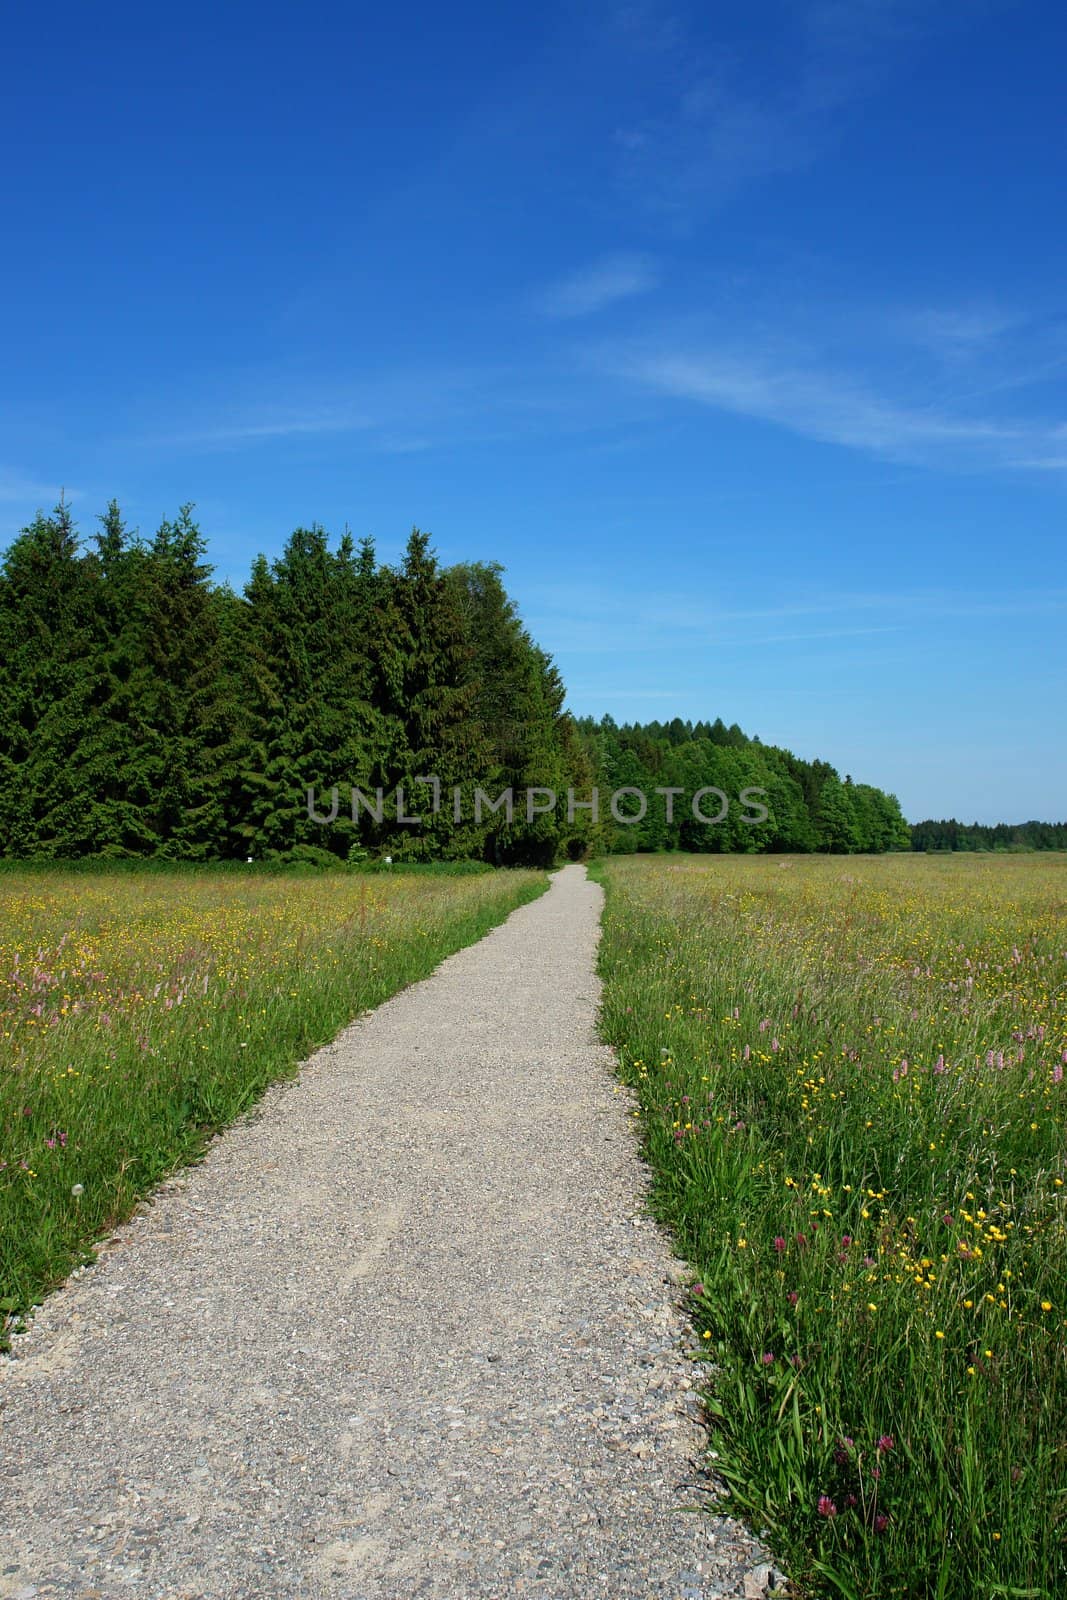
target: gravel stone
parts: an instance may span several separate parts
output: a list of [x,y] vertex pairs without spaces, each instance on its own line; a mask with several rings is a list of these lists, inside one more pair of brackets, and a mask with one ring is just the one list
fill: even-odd
[[595,1042],[595,954],[603,892],[574,865],[555,874],[550,891],[432,974],[357,1021],[211,1146],[205,1160],[168,1183],[41,1309],[0,1366],[0,1597],[48,1600],[414,1600],[617,1600],[737,1597],[766,1553],[742,1527],[717,1513],[684,1348],[693,1344],[677,1302],[684,1273],[645,1210],[645,1176],[609,1050]]

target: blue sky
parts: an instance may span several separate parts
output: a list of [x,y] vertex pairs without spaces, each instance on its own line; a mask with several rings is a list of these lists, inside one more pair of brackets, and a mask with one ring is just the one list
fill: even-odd
[[66,487],[84,532],[112,494],[145,532],[185,500],[196,501],[218,575],[241,585],[256,551],[274,554],[297,523],[372,533],[390,560],[414,523],[430,530],[442,560],[499,559],[531,630],[561,664],[573,709],[619,719],[716,716],[898,792],[907,816],[1067,817],[1067,332],[1064,84],[1067,14],[1060,5],[986,0],[750,0],[745,5],[599,4],[366,6],[310,4],[16,7],[7,17],[0,77],[3,249],[0,259],[0,543]]

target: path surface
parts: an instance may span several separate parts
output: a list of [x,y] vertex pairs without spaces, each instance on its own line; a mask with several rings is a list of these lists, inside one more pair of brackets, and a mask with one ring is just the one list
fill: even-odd
[[593,1042],[600,889],[569,866],[540,900],[348,1029],[282,1086],[126,1226],[100,1260],[47,1302],[12,1360],[0,1362],[0,1596],[338,1600],[500,1600],[519,1595],[569,1600],[738,1595],[760,1553],[732,1522],[683,1510],[706,1497],[678,1314],[671,1253],[641,1207],[642,1172],[624,1098],[613,1090],[610,1052]]

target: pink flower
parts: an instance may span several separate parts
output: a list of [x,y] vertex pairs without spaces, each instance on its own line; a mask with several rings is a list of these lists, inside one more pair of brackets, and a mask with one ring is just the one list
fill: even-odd
[[820,1516],[830,1519],[836,1517],[837,1513],[837,1508],[833,1500],[828,1495],[823,1495],[819,1497],[817,1508]]
[[774,1240],[774,1248],[777,1253],[780,1254],[786,1250],[786,1239],[782,1236],[776,1236]]
[[798,1292],[794,1290],[790,1290],[787,1294],[787,1299],[791,1306],[796,1306],[798,1302],[799,1298]]
[[895,1442],[893,1436],[884,1433],[879,1439],[877,1443],[877,1448],[880,1453],[887,1453],[893,1449]]
[[770,1352],[764,1352],[761,1358],[761,1363],[764,1367],[768,1367],[774,1364],[776,1358],[774,1354]]
[[883,1533],[888,1525],[889,1521],[888,1515],[880,1513],[874,1517],[874,1531],[879,1534]]

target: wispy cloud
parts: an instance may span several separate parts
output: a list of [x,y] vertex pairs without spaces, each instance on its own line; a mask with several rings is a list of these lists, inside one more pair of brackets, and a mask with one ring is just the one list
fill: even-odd
[[622,184],[638,202],[686,227],[751,183],[805,170],[838,143],[846,115],[891,75],[899,60],[929,36],[952,27],[968,14],[963,0],[945,0],[932,7],[928,0],[818,0],[793,6],[775,17],[774,29],[786,46],[787,67],[768,77],[764,56],[748,58],[728,42],[688,26],[675,8],[648,2],[619,8],[614,18],[613,37],[636,56],[656,57],[661,91],[653,100],[634,98],[632,115],[619,121],[614,134]]
[[[317,440],[356,441],[361,449],[390,453],[405,453],[430,447],[434,424],[451,423],[483,408],[478,396],[499,389],[501,377],[494,369],[455,367],[372,369],[346,381],[330,373],[313,382],[294,379],[284,371],[265,368],[252,378],[246,373],[234,374],[224,390],[218,383],[215,393],[187,397],[179,420],[161,416],[154,426],[141,428],[127,442],[150,448],[230,451],[259,446],[312,443]],[[191,427],[185,419],[196,418]]]
[[649,292],[657,286],[660,278],[655,264],[648,256],[629,254],[616,254],[607,256],[552,284],[537,296],[536,305],[542,314],[552,318],[567,319],[587,316],[598,312],[619,301]]
[[792,95],[776,105],[748,94],[718,71],[687,84],[669,110],[618,126],[615,133],[623,185],[647,208],[688,224],[751,182],[804,169],[815,160],[823,145],[824,136],[812,112],[800,109]]
[[902,336],[942,358],[955,359],[961,356],[985,355],[1005,335],[1018,328],[1023,320],[1018,314],[990,305],[974,305],[952,308],[927,308],[902,314],[897,322]]
[[[39,481],[12,469],[0,467],[0,503],[22,503],[53,506],[64,492],[62,486]],[[66,489],[67,499],[73,498],[73,491]]]
[[663,394],[783,427],[795,434],[897,460],[922,461],[935,457],[940,464],[1060,468],[1067,444],[1067,428],[1057,423],[1044,423],[1028,417],[979,417],[938,405],[901,402],[882,394],[868,382],[834,368],[798,364],[766,354],[713,345],[700,351],[682,350],[667,344],[601,352],[599,358],[605,369]]
[[141,437],[141,442],[179,448],[238,448],[245,445],[296,438],[367,431],[374,426],[373,420],[361,415],[330,412],[314,409],[307,411],[297,411],[269,416],[220,415],[218,419],[194,429],[167,431]]
[[929,589],[879,592],[832,591],[756,606],[708,605],[679,592],[648,590],[643,593],[639,620],[635,621],[632,593],[604,587],[582,589],[545,583],[528,587],[527,621],[551,649],[579,656],[601,653],[623,633],[628,653],[656,653],[668,642],[672,650],[749,648],[753,645],[804,644],[813,646],[850,641],[860,649],[865,641],[874,645],[891,635],[929,638],[932,631],[959,626],[965,633],[977,626],[1010,618],[1057,621],[1067,614],[1067,588],[1027,589],[996,595],[979,591]]

